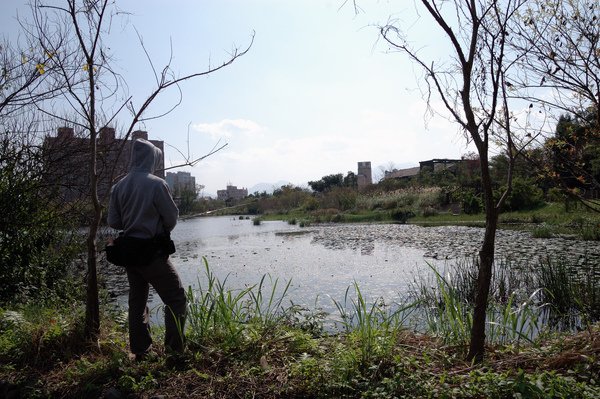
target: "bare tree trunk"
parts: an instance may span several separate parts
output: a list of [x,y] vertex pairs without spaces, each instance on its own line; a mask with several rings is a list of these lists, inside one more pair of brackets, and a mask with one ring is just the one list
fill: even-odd
[[86,283],[87,287],[86,292],[86,304],[85,325],[84,334],[86,338],[91,339],[95,338],[99,335],[100,321],[99,300],[97,278],[97,266],[96,235],[98,223],[93,222],[90,228],[87,240],[87,246],[88,250],[87,255],[87,279]]
[[[99,335],[100,321],[99,300],[97,278],[97,232],[101,221],[102,213],[102,208],[98,196],[98,184],[96,140],[97,134],[94,124],[95,125],[93,113],[91,118],[90,143],[90,157],[89,170],[91,190],[91,200],[93,207],[93,216],[89,228],[87,242],[87,267],[86,312],[84,333],[86,338],[91,339],[95,338]],[[94,83],[93,78],[90,82]]]
[[480,362],[483,358],[485,351],[485,331],[487,312],[487,307],[491,283],[495,249],[495,240],[498,221],[498,211],[495,205],[487,157],[481,157],[482,185],[484,190],[485,202],[486,223],[483,243],[479,252],[479,260],[475,302],[473,313],[473,322],[471,330],[470,343],[469,351],[467,357],[468,360]]

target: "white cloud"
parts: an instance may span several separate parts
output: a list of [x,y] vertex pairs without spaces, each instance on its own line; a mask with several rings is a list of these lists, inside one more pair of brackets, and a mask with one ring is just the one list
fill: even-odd
[[[202,162],[196,170],[197,180],[207,186],[207,192],[215,192],[229,182],[240,187],[251,187],[258,183],[272,183],[283,179],[300,185],[328,174],[355,171],[359,161],[371,161],[374,171],[380,165],[395,164],[417,166],[419,161],[441,157],[455,158],[466,152],[464,139],[457,131],[456,125],[437,115],[426,128],[423,117],[424,104],[413,104],[404,110],[363,108],[350,113],[334,115],[322,125],[311,126],[310,134],[304,129],[291,136],[290,131],[296,130],[294,124],[276,129],[266,129],[251,121],[227,119],[217,123],[196,125],[195,129],[206,133],[229,132],[228,147]],[[243,139],[251,132],[260,137],[250,140]]]
[[257,123],[251,120],[241,119],[225,119],[218,122],[210,123],[203,123],[193,124],[192,128],[198,132],[208,134],[212,139],[227,138],[231,138],[237,136],[243,136],[253,138],[261,137],[266,129]]

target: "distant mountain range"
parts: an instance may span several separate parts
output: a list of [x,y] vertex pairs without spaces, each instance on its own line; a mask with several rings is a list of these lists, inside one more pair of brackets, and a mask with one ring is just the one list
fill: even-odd
[[275,189],[279,188],[284,185],[291,184],[290,182],[286,181],[279,181],[275,183],[259,183],[253,186],[248,188],[248,194],[253,194],[256,192],[263,193],[261,192],[265,191],[269,194],[272,194]]

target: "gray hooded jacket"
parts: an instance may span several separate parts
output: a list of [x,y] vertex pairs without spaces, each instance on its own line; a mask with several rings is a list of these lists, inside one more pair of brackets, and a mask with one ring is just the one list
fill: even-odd
[[178,215],[178,209],[172,198],[168,186],[164,180],[152,174],[159,164],[162,154],[160,150],[147,140],[137,139],[133,144],[132,148],[130,170],[126,176],[112,187],[108,212],[108,223],[110,227],[124,231],[125,236],[141,238],[151,238],[159,234],[169,232],[176,226]]

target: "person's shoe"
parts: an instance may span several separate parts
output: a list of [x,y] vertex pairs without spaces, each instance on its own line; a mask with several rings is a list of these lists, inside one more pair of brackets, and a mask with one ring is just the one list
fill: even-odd
[[130,356],[130,360],[132,360],[136,362],[149,361],[156,361],[158,357],[158,355],[151,349],[141,353],[131,354]]

